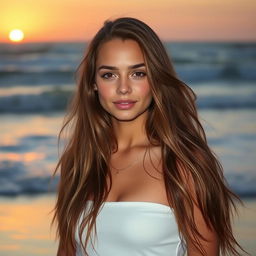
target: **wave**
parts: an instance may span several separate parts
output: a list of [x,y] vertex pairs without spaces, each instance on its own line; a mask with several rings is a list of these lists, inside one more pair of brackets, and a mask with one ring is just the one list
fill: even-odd
[[73,96],[73,92],[69,90],[64,90],[59,88],[55,88],[54,90],[48,91],[43,92],[37,95],[31,94],[22,95],[20,94],[2,97],[0,97],[0,113],[32,113],[47,112],[64,110],[66,107],[70,98]]
[[194,82],[209,81],[220,80],[218,79],[226,80],[230,80],[251,81],[256,81],[256,71],[255,66],[240,65],[239,66],[235,64],[210,66],[212,65],[196,65],[177,65],[176,70],[180,78],[186,82],[190,83]]
[[174,62],[179,63],[187,63],[218,64],[225,64],[233,62],[237,63],[255,61],[256,55],[256,43],[227,43],[195,42],[166,42],[165,44],[167,51]]
[[231,189],[232,190],[240,196],[243,197],[255,197],[256,195],[256,185],[255,187],[256,181],[256,177],[255,172],[253,173],[247,172],[249,173],[229,173],[225,175],[229,185]]
[[[69,89],[63,89],[56,87],[54,89],[50,90],[37,94],[18,94],[0,97],[0,113],[35,113],[57,111],[62,111],[66,109],[68,103],[73,95],[73,91]],[[221,91],[216,95],[208,95],[212,92],[210,92],[206,95],[198,96],[196,104],[201,109],[256,109],[256,94],[255,90],[247,94],[246,93],[242,94],[232,94],[232,90],[226,95],[220,95]]]
[[[47,84],[66,84],[75,83],[75,70],[73,67],[65,65],[60,65],[58,69],[52,70],[41,67],[40,69],[36,68],[29,67],[21,69],[12,68],[8,68],[8,70],[0,70],[0,87],[15,86],[20,85],[33,86]],[[204,65],[206,66],[194,65],[186,65],[182,66],[177,66],[176,70],[180,79],[188,83],[219,80],[219,79],[226,80],[252,81],[256,81],[256,70],[254,66],[246,67],[248,66],[242,66],[230,65],[221,67],[216,65],[215,67]]]
[[0,55],[4,56],[6,55],[10,56],[15,55],[15,56],[19,55],[37,53],[48,53],[51,48],[51,44],[37,43],[27,43],[23,44],[16,45],[10,44],[0,44]]
[[58,182],[58,177],[51,180],[51,176],[48,175],[42,176],[37,175],[33,176],[26,171],[26,168],[23,162],[2,161],[0,164],[0,196],[12,196],[25,195],[23,194],[30,195],[41,194],[47,193],[51,193],[56,191],[56,186]]
[[75,80],[75,76],[74,71],[68,70],[56,70],[50,71],[36,72],[38,71],[32,72],[26,72],[17,70],[15,71],[0,71],[0,87],[3,87],[19,85],[28,85],[32,86],[50,84],[67,84],[74,83]]
[[41,42],[37,43],[28,43],[16,44],[0,43],[0,56],[15,56],[19,56],[33,54],[45,54],[49,53],[54,54],[70,54],[79,53],[83,52],[84,48],[85,48],[87,43],[86,42],[82,43],[76,42],[54,42],[44,43]]
[[[26,166],[21,162],[14,162],[5,160],[5,161],[0,162],[0,196],[11,196],[28,195],[32,195],[50,193],[56,193],[57,189],[57,185],[59,181],[59,175],[53,178],[49,175],[33,175],[29,174],[26,170]],[[248,173],[238,174],[230,173],[225,176],[232,191],[242,197],[256,197],[256,189],[255,185],[256,181],[256,176],[252,173]]]
[[252,95],[248,95],[238,96],[240,95],[234,96],[235,95],[229,96],[204,96],[199,98],[197,102],[197,105],[199,109],[255,109],[256,107],[256,94],[250,94]]
[[[86,47],[86,43],[72,43],[36,43],[15,45],[11,44],[0,44],[0,87],[15,85],[32,85],[45,84],[46,82],[61,83],[70,83],[74,76],[75,69],[77,68],[84,54]],[[207,81],[217,79],[225,79],[256,80],[256,43],[184,43],[164,42],[168,53],[174,62],[174,66],[180,78],[186,82]]]

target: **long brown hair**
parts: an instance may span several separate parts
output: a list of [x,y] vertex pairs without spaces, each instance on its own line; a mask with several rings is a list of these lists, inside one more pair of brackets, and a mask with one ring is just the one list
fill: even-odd
[[[156,141],[161,147],[164,179],[168,200],[174,209],[179,231],[186,240],[191,240],[195,247],[199,249],[202,255],[207,255],[198,239],[201,235],[197,229],[193,216],[193,201],[188,183],[185,179],[189,176],[193,180],[197,204],[209,228],[214,230],[218,236],[220,248],[223,255],[239,255],[238,249],[242,249],[233,236],[232,227],[232,213],[236,210],[235,201],[240,199],[229,190],[224,177],[222,166],[215,155],[208,146],[204,130],[199,120],[196,105],[196,96],[192,89],[178,78],[168,55],[160,39],[150,27],[140,20],[128,17],[124,17],[111,21],[105,21],[104,25],[97,33],[88,46],[84,57],[77,70],[77,89],[69,106],[66,117],[58,138],[59,142],[64,130],[69,129],[68,141],[54,171],[53,176],[60,170],[60,179],[57,198],[52,223],[57,222],[57,235],[59,239],[59,249],[57,255],[75,255],[76,248],[75,233],[78,220],[87,206],[87,201],[92,194],[94,200],[89,212],[84,218],[79,231],[79,236],[86,256],[86,247],[92,230],[97,233],[95,222],[98,211],[108,194],[106,179],[108,176],[112,182],[108,163],[113,150],[117,148],[117,142],[113,130],[110,116],[101,106],[93,86],[95,79],[96,58],[100,47],[106,42],[114,38],[135,40],[139,44],[144,55],[148,77],[152,91],[153,99],[146,124],[147,137],[153,145]],[[87,225],[86,241],[82,243],[82,232]]]

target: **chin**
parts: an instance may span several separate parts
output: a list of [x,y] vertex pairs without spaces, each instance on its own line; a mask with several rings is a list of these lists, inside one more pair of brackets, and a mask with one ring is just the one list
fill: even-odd
[[113,118],[118,121],[123,122],[127,122],[137,120],[135,119],[142,117],[143,119],[143,116],[147,113],[147,109],[146,108],[143,112],[135,114],[136,113],[132,114],[130,113],[129,115],[127,112],[127,115],[121,114],[117,115],[119,114],[114,115],[113,113],[111,114],[112,118]]
[[125,122],[127,122],[135,120],[138,116],[133,117],[135,116],[131,117],[124,117],[111,115],[113,116],[111,117],[118,121]]

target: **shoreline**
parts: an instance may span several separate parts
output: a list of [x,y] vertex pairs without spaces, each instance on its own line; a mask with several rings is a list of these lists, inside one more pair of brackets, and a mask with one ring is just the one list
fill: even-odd
[[[19,196],[14,198],[4,197],[0,197],[0,256],[15,256],[40,255],[49,256],[56,255],[57,247],[57,243],[55,240],[55,229],[54,225],[50,230],[50,224],[52,217],[52,212],[56,198],[56,194],[46,194],[48,195],[32,196]],[[242,199],[244,207],[238,205],[238,216],[234,215],[234,223],[233,228],[235,237],[242,247],[252,256],[256,256],[256,217],[256,198],[250,198],[246,199]]]

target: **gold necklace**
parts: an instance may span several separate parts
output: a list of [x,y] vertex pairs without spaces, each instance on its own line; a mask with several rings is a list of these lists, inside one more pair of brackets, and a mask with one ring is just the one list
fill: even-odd
[[[119,174],[120,170],[122,173],[122,171],[130,168],[134,166],[139,162],[141,161],[141,158],[139,158],[134,162],[125,167],[121,168],[117,168],[113,166],[110,164],[110,167],[115,170],[117,171],[114,173]],[[148,150],[148,146],[149,146],[148,144],[143,155],[143,161],[144,161]]]
[[119,172],[127,169],[133,166],[138,163],[141,159],[136,159],[138,160],[129,165],[123,168],[117,168],[113,166],[110,164],[110,167],[114,169],[115,171],[116,169],[116,174],[119,174]]

